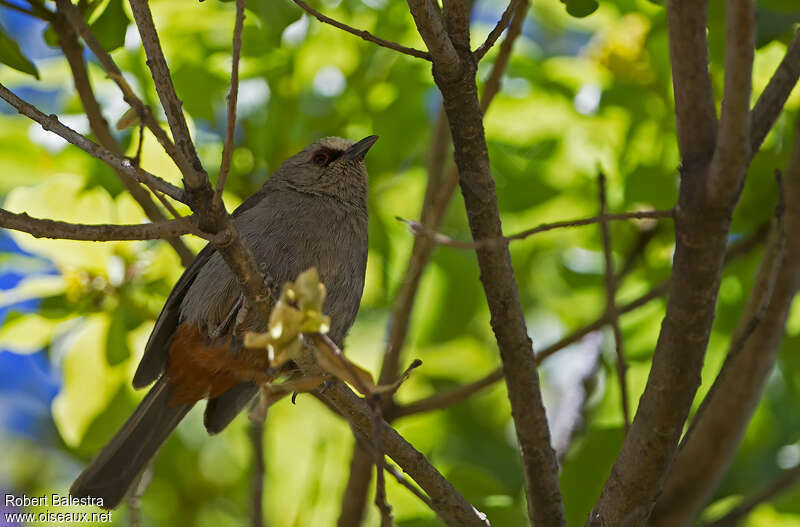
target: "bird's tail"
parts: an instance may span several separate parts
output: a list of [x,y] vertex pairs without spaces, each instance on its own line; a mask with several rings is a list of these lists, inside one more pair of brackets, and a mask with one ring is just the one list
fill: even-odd
[[108,509],[115,508],[122,500],[131,486],[166,439],[191,408],[194,403],[176,406],[168,404],[171,389],[166,379],[163,375],[145,397],[132,415],[113,438],[74,482],[70,490],[71,496],[102,498],[102,507]]

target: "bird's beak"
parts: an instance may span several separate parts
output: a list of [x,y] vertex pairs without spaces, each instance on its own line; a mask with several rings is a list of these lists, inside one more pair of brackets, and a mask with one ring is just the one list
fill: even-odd
[[379,137],[376,135],[371,135],[359,141],[346,150],[342,155],[340,159],[349,160],[363,160],[370,148],[375,144]]

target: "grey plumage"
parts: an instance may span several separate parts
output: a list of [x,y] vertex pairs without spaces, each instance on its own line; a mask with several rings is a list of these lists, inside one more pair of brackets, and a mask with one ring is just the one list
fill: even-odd
[[[340,345],[355,318],[363,289],[367,255],[366,170],[362,158],[378,137],[372,136],[355,144],[340,138],[321,139],[286,161],[256,194],[247,199],[234,213],[235,223],[266,276],[277,285],[295,279],[299,273],[315,266],[328,292],[323,311],[331,317],[330,337]],[[70,491],[72,495],[102,497],[106,508],[115,508],[145,465],[193,405],[169,406],[170,385],[166,374],[170,340],[178,324],[192,324],[209,334],[224,326],[236,304],[240,291],[230,270],[217,252],[209,245],[199,253],[172,290],[153,329],[133,381],[136,389],[157,382],[129,420],[74,483]],[[204,422],[209,433],[217,433],[225,427],[258,391],[256,385],[241,382],[207,403]]]

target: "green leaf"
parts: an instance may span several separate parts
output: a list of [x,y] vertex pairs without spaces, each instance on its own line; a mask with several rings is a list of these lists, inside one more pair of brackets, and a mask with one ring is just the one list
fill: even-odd
[[64,358],[63,369],[64,387],[52,402],[52,414],[57,430],[67,445],[75,447],[80,444],[89,426],[106,407],[117,392],[125,376],[124,365],[114,368],[108,365],[105,359],[104,343],[109,323],[108,317],[103,314],[97,314],[86,318],[82,325],[70,335],[70,346]]
[[300,18],[302,14],[302,10],[290,2],[277,1],[273,0],[251,0],[247,5],[248,9],[252,10],[262,21],[263,39],[273,45],[278,45],[284,29],[293,22]]
[[140,317],[123,302],[113,312],[109,323],[106,338],[106,358],[109,365],[114,366],[126,360],[132,354],[128,342],[128,332],[136,328],[141,322]]
[[39,80],[39,75],[38,70],[34,64],[23,54],[18,44],[0,28],[0,62],[14,69],[31,75]]
[[124,45],[126,30],[131,21],[123,9],[122,0],[111,0],[106,7],[102,14],[91,24],[90,28],[104,49],[110,52]]
[[578,18],[585,17],[593,13],[598,9],[599,5],[595,0],[561,0],[566,6],[567,12],[572,16]]

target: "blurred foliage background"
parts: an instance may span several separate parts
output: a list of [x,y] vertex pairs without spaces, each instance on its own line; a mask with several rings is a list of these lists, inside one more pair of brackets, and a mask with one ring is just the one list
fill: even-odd
[[[599,211],[596,178],[600,169],[608,178],[611,211],[672,207],[676,199],[678,163],[664,6],[645,0],[604,1],[589,17],[574,18],[558,0],[534,1],[496,100],[486,114],[486,131],[505,232],[511,233],[548,221],[594,216]],[[164,242],[89,243],[38,239],[4,231],[0,235],[0,490],[17,494],[65,493],[74,476],[128,416],[144,393],[133,391],[129,383],[156,315],[182,268],[173,250]],[[425,161],[441,102],[427,63],[375,46],[310,18],[288,0],[249,0],[245,27],[236,147],[225,197],[229,210],[258,188],[280,162],[318,137],[333,134],[355,139],[374,133],[382,137],[370,154],[370,246],[367,283],[358,319],[347,341],[348,356],[377,374],[395,292],[403,279],[413,237],[395,217],[418,218],[426,182]],[[144,215],[111,170],[0,104],[0,193],[5,208],[41,217],[88,223],[141,223]],[[453,408],[398,420],[396,425],[495,526],[526,525],[523,482],[504,388],[501,382]],[[482,377],[500,364],[473,252],[439,247],[422,279],[404,364],[417,357],[425,361],[398,393],[407,402]],[[352,440],[348,426],[310,396],[299,396],[295,406],[286,400],[270,410],[266,431],[265,507],[270,527],[333,526],[347,479]],[[195,409],[163,448],[141,507],[145,525],[235,526],[248,523],[252,449],[242,415],[222,434],[209,438]],[[584,420],[564,457],[561,481],[569,525],[583,525],[621,443],[623,425],[612,338],[602,331],[544,361],[542,376],[555,442],[566,442],[563,420],[570,421],[568,401],[586,385],[590,393],[582,412]],[[513,263],[532,338],[538,350],[604,313],[602,236],[595,226],[547,233],[511,245]],[[233,3],[151,1],[161,39],[205,166],[216,178],[224,135],[233,15]],[[704,517],[719,516],[782,469],[800,464],[800,306],[793,309],[780,359],[733,466]],[[0,5],[1,81],[24,97],[85,134],[89,129],[66,66],[44,23]],[[800,94],[798,89],[752,165],[731,238],[747,237],[770,220],[777,197],[772,171],[785,165]],[[670,222],[613,224],[614,255],[620,267],[647,230],[654,234],[618,292],[620,304],[634,299],[669,277],[673,235]],[[126,1],[103,0],[92,17],[93,27],[139,94],[154,107],[157,100]],[[698,405],[720,366],[761,255],[758,249],[726,267]],[[404,2],[384,0],[319,0],[315,6],[329,15],[388,39],[423,48]],[[781,58],[800,14],[795,0],[763,0],[759,3],[759,38],[754,75],[754,96],[761,92]],[[633,409],[644,386],[665,305],[661,299],[621,318],[630,365],[628,376]],[[800,489],[759,507],[746,523],[750,526],[800,526]],[[388,495],[400,527],[441,525],[419,500],[389,478]],[[711,0],[709,34],[714,88],[721,97],[724,41],[724,1]],[[107,119],[114,124],[127,109],[116,87],[87,53],[94,87]],[[506,6],[496,0],[476,0],[473,17],[473,45],[482,41]],[[178,172],[146,131],[142,167],[179,185]],[[440,230],[458,239],[470,238],[462,201],[456,196]],[[129,155],[136,151],[137,131],[117,132]],[[570,1],[570,13],[586,14],[594,3]],[[486,79],[498,45],[480,66],[479,78]],[[114,525],[128,525],[125,507],[113,514]],[[370,505],[368,525],[378,525],[377,513]],[[204,244],[199,239],[187,240],[196,251]]]

